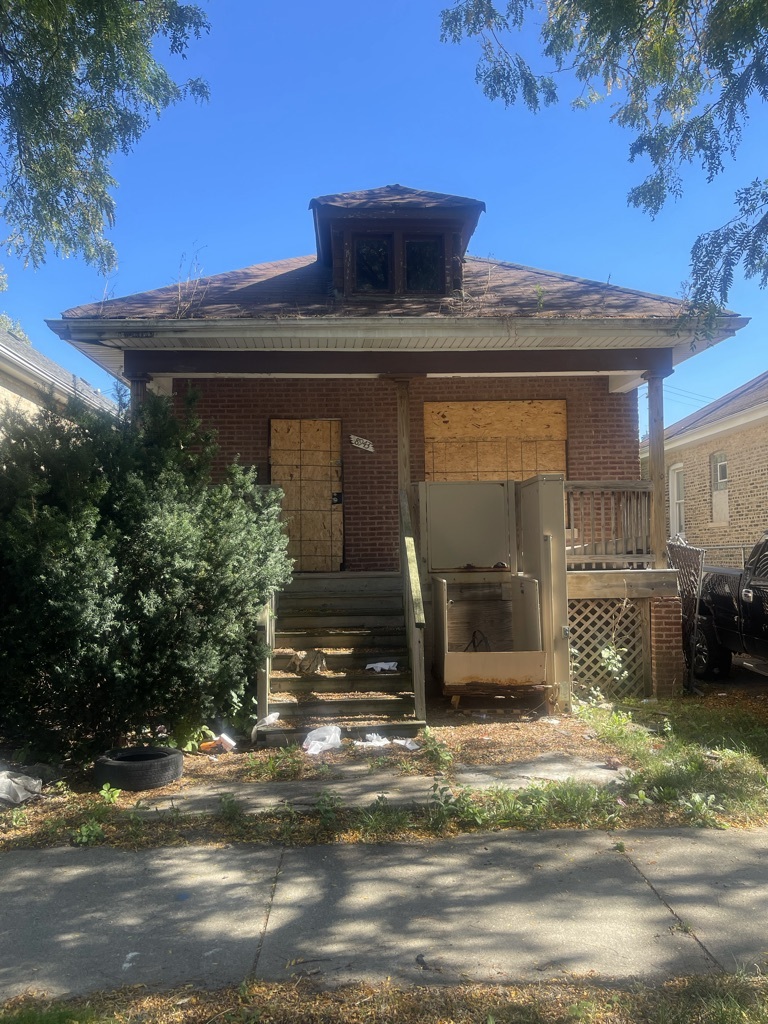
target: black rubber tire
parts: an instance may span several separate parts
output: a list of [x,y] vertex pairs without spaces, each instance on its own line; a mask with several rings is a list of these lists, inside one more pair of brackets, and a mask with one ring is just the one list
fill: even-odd
[[131,791],[138,791],[163,787],[181,777],[183,770],[183,755],[180,749],[165,747],[151,747],[150,746],[118,749],[109,751],[95,762],[93,773],[96,784],[100,789],[106,782],[114,788]]
[[726,678],[730,675],[732,657],[731,651],[721,645],[717,639],[713,623],[707,618],[700,618],[697,624],[694,645],[694,676],[699,679]]

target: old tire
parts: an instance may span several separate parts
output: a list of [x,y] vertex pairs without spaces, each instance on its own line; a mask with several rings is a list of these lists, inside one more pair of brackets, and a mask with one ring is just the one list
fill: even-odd
[[180,750],[168,747],[146,747],[125,748],[109,751],[95,762],[93,773],[96,784],[99,788],[107,783],[114,788],[131,791],[138,791],[163,787],[179,778],[183,771],[183,755]]
[[730,651],[722,646],[717,639],[713,623],[707,618],[700,618],[697,624],[694,642],[694,655],[693,668],[694,676],[700,679],[727,678],[730,673],[732,656]]

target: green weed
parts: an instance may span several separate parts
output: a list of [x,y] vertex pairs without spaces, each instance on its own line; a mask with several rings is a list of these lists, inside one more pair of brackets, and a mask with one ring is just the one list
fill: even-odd
[[230,824],[239,823],[245,816],[245,811],[240,801],[230,792],[221,793],[219,813],[221,817]]
[[453,755],[446,745],[446,744],[436,738],[433,731],[426,725],[423,735],[423,744],[422,748],[426,758],[437,771],[447,771],[451,766],[453,762]]
[[84,846],[94,845],[101,842],[105,839],[105,835],[102,824],[91,817],[71,832],[71,839],[74,844]]
[[363,837],[369,841],[377,841],[401,834],[409,826],[411,815],[407,809],[390,805],[386,797],[381,793],[369,807],[361,810],[357,813],[354,825]]

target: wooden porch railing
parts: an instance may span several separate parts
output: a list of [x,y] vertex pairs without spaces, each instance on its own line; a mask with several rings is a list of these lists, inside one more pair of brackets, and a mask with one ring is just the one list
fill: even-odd
[[651,540],[651,511],[652,485],[650,481],[565,481],[566,507],[566,551],[568,568],[575,569],[582,567],[599,568],[646,567],[655,563]]
[[415,716],[417,720],[424,721],[426,717],[425,690],[424,641],[425,617],[415,542],[407,492],[403,490],[399,491],[400,510],[401,569],[403,580],[404,612],[414,695]]

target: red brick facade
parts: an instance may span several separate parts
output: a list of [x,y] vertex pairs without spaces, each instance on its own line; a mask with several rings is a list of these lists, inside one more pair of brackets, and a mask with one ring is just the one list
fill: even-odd
[[[269,422],[271,418],[337,418],[342,420],[345,528],[345,568],[352,571],[393,570],[398,568],[397,443],[396,387],[392,381],[376,379],[229,379],[175,380],[175,391],[180,394],[191,385],[200,395],[198,410],[206,426],[216,429],[222,466],[237,457],[243,465],[257,465],[265,481],[269,462]],[[569,480],[639,479],[636,394],[609,394],[605,377],[420,378],[410,381],[411,471],[413,481],[424,480],[423,403],[441,401],[565,400],[567,404],[568,438],[566,453]],[[351,433],[372,441],[374,453],[353,447],[348,439]]]
[[686,670],[683,655],[681,609],[679,599],[659,598],[650,598],[651,623],[650,627],[651,669],[654,696],[662,699],[681,694]]

